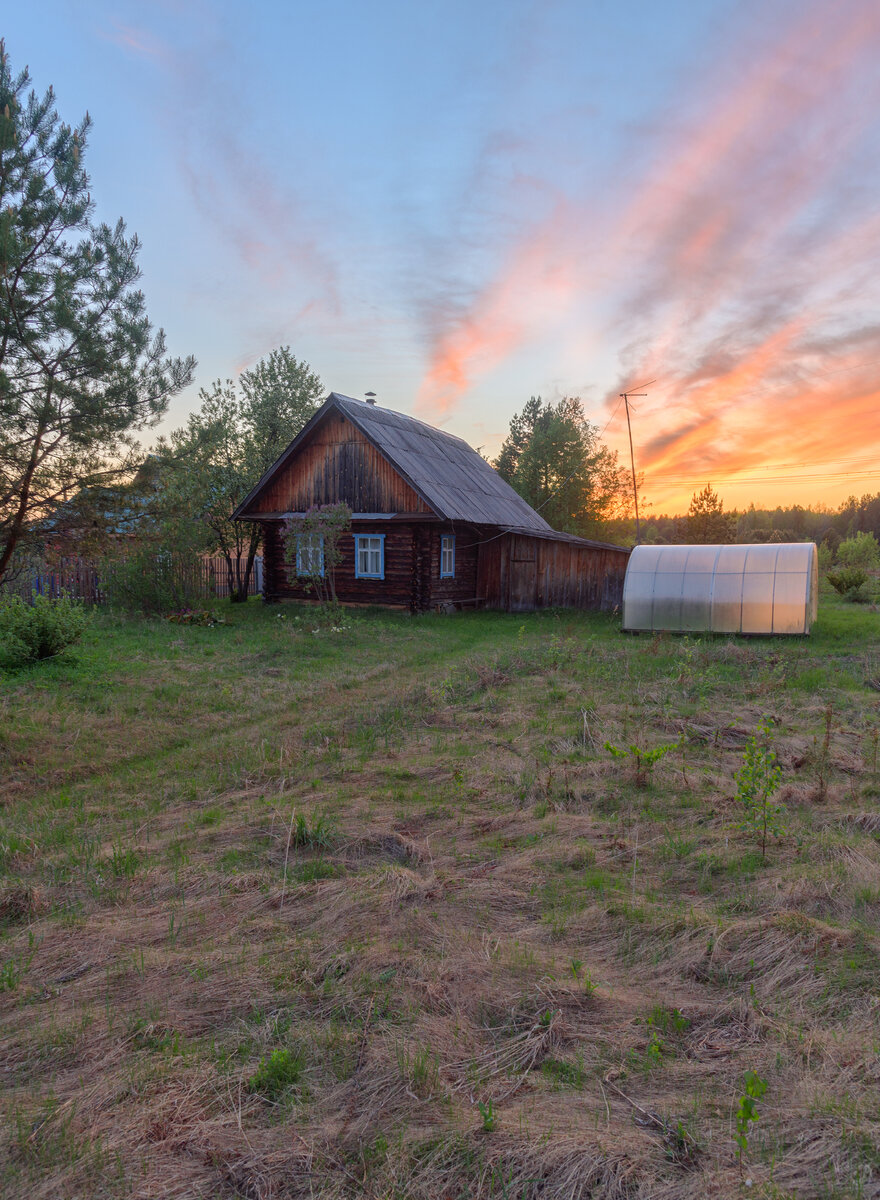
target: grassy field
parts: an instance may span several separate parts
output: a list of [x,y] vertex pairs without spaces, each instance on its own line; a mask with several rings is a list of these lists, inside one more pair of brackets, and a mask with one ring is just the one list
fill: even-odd
[[[810,639],[626,638],[613,618],[584,613],[423,617],[353,612],[342,629],[319,627],[306,609],[225,608],[226,626],[194,628],[100,616],[73,655],[0,680],[0,1193],[5,1197],[286,1197],[489,1198],[880,1197],[880,615],[828,599]],[[764,717],[782,774],[773,802],[785,832],[766,843],[743,825],[736,776]]]

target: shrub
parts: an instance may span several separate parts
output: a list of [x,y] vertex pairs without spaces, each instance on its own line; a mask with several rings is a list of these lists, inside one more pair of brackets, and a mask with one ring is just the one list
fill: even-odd
[[605,748],[614,758],[621,759],[631,757],[633,764],[633,777],[636,784],[640,786],[646,786],[651,781],[654,764],[668,753],[681,747],[681,740],[673,743],[661,745],[648,749],[632,744],[626,747],[618,747],[607,741],[603,744]]
[[132,612],[140,612],[146,615],[157,615],[197,608],[203,597],[200,563],[188,555],[184,556],[172,550],[147,546],[118,558],[107,560],[102,567],[102,586],[110,606]]
[[841,542],[837,552],[837,559],[843,566],[853,568],[857,567],[866,568],[872,568],[880,565],[880,547],[875,537],[872,533],[865,531],[857,534]]
[[9,668],[16,668],[57,656],[79,640],[89,620],[88,614],[81,603],[66,596],[56,599],[41,595],[34,595],[32,604],[28,605],[18,596],[0,597],[0,664]]
[[862,590],[868,579],[867,572],[856,567],[844,567],[836,572],[828,573],[827,578],[832,587],[841,595],[850,600],[862,600]]

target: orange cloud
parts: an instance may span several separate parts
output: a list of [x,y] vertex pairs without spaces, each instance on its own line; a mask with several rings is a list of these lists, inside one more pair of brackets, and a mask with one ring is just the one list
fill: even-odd
[[[614,298],[605,326],[605,338],[627,339],[625,371],[605,396],[609,414],[622,391],[647,378],[659,377],[636,419],[637,462],[660,493],[670,491],[664,480],[756,474],[761,463],[798,458],[833,465],[834,457],[880,443],[877,389],[858,373],[865,357],[880,358],[880,331],[858,327],[879,300],[876,283],[880,219],[853,187],[842,188],[880,103],[880,6],[866,0],[851,0],[834,6],[813,2],[767,50],[744,65],[737,83],[701,101],[701,118],[685,130],[661,139],[653,166],[629,184],[627,201],[605,222],[588,200],[578,215],[561,204],[553,218],[512,245],[500,271],[469,308],[437,335],[418,401],[423,415],[447,414],[484,373],[546,331],[548,320],[604,304],[601,290]],[[820,377],[827,368],[856,373],[847,383]],[[566,264],[557,278],[551,270],[555,263]]]
[[710,429],[716,433],[721,430],[723,421],[738,405],[742,396],[759,384],[788,348],[801,328],[801,322],[795,321],[773,334],[728,370],[709,380],[697,380],[689,386],[685,380],[680,394],[676,399],[676,413],[684,416],[685,426],[680,435],[663,434],[647,443],[640,455],[640,463],[646,469],[676,469],[685,454],[691,455],[697,447],[706,445],[706,432]]
[[731,508],[750,500],[759,504],[777,498],[791,500],[794,492],[806,503],[880,487],[880,474],[869,448],[880,445],[880,391],[875,372],[855,354],[835,375],[776,388],[769,403],[766,394],[753,394],[711,421],[716,422],[705,438],[685,427],[673,435],[645,468],[646,490],[657,507],[683,509],[698,486],[710,481]]

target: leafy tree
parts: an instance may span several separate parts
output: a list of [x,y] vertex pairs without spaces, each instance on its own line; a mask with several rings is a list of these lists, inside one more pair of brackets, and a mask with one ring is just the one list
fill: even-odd
[[298,362],[287,347],[281,347],[239,377],[239,387],[231,380],[214,382],[209,389],[200,389],[201,408],[190,416],[187,425],[161,440],[155,451],[165,466],[157,511],[159,529],[179,546],[187,546],[195,552],[218,553],[225,559],[232,602],[246,601],[250,578],[261,535],[259,524],[231,521],[232,512],[317,410],[323,390],[320,379],[304,362]]
[[13,76],[4,43],[0,40],[0,580],[8,571],[16,548],[70,491],[122,477],[131,465],[132,432],[154,423],[165,411],[169,398],[191,381],[195,359],[168,359],[162,330],[153,335],[138,282],[138,238],[128,235],[121,219],[114,227],[92,222],[94,207],[83,162],[90,122],[88,114],[76,128],[59,120],[51,87],[41,99],[32,91],[27,70]]
[[840,563],[847,567],[875,568],[880,564],[880,547],[874,535],[867,531],[856,534],[840,543],[837,550],[837,556]]
[[580,398],[564,398],[555,405],[532,396],[521,412],[511,419],[509,433],[493,466],[510,485],[557,530],[588,536],[601,532],[603,522],[628,512],[631,499],[629,476],[619,464],[617,455],[599,442],[598,431],[585,417]]
[[324,388],[320,378],[307,363],[298,361],[286,345],[272,351],[252,368],[239,376],[239,384],[244,398],[240,408],[249,441],[248,450],[261,466],[260,475],[269,467],[314,414],[324,398]]
[[767,1082],[751,1069],[744,1074],[744,1093],[740,1098],[736,1114],[736,1133],[733,1138],[737,1146],[737,1157],[741,1172],[743,1165],[743,1156],[748,1151],[750,1127],[759,1117],[757,1102],[767,1090]]
[[[864,495],[860,498],[850,497],[835,510],[821,506],[806,508],[796,505],[771,509],[758,509],[751,503],[737,517],[735,540],[739,543],[770,542],[777,532],[776,541],[812,541],[819,545],[826,542],[834,558],[841,541],[865,532],[872,533],[880,540],[880,493]],[[651,521],[656,531],[654,540],[677,541],[688,540],[687,517],[652,514]]]
[[860,498],[851,496],[841,505],[835,525],[842,538],[849,538],[860,532],[870,532],[880,539],[880,492],[864,495]]
[[835,558],[842,540],[840,534],[833,528],[827,532],[822,540],[820,548],[825,548],[829,557],[829,561],[833,562]]
[[694,495],[688,513],[686,535],[687,542],[691,544],[724,544],[733,542],[736,530],[736,513],[724,514],[723,503],[717,494],[708,483],[704,490]]

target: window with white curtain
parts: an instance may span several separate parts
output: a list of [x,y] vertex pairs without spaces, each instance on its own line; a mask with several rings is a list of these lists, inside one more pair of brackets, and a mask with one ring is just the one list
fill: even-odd
[[296,571],[299,576],[324,576],[324,545],[323,536],[318,533],[297,535],[296,552]]
[[385,535],[355,535],[355,573],[357,578],[363,578],[384,579],[384,547]]

